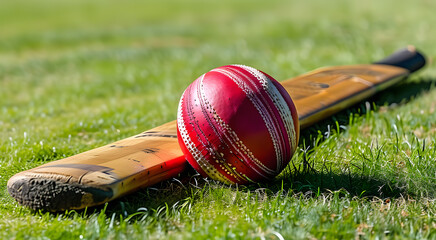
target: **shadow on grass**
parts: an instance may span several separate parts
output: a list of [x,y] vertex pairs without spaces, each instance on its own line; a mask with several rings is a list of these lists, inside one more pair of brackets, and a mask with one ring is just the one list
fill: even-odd
[[[409,193],[407,189],[396,187],[402,184],[398,184],[394,185],[392,182],[374,179],[364,175],[349,174],[345,172],[340,173],[330,172],[326,173],[311,169],[310,162],[307,162],[307,168],[282,179],[278,179],[274,182],[262,184],[255,184],[239,188],[251,191],[261,188],[267,189],[271,194],[275,194],[282,189],[289,190],[295,193],[302,193],[307,196],[316,196],[317,194],[335,191],[344,190],[352,196],[363,197],[393,198],[413,194]],[[179,178],[166,181],[121,198],[111,202],[106,207],[102,206],[88,208],[87,213],[98,212],[104,208],[106,210],[105,215],[110,216],[113,214],[122,215],[126,217],[130,214],[138,211],[138,209],[145,208],[149,210],[157,211],[161,206],[172,206],[177,203],[192,196],[194,191],[204,188],[207,183],[204,179],[198,177],[193,169],[191,169]],[[422,93],[431,89],[436,84],[436,79],[420,79],[420,82],[405,82],[375,95],[367,101],[368,103],[360,103],[312,126],[301,133],[300,143],[305,142],[312,142],[314,138],[318,137],[319,132],[323,133],[330,130],[330,126],[343,125],[348,125],[349,121],[350,115],[364,115],[369,110],[368,105],[371,106],[379,106],[406,103]]]
[[[311,173],[307,174],[298,174],[291,178],[283,179],[283,189],[291,189],[295,192],[303,193],[304,195],[315,196],[321,193],[330,192],[341,191],[345,190],[351,197],[368,197],[370,198],[375,197],[384,199],[385,198],[394,198],[409,195],[406,188],[401,188],[397,187],[399,184],[394,185],[394,183],[382,180],[372,178],[362,175],[356,176],[355,174],[339,173]],[[280,190],[278,187],[270,187],[271,190],[276,191]],[[281,185],[281,181],[276,183]]]

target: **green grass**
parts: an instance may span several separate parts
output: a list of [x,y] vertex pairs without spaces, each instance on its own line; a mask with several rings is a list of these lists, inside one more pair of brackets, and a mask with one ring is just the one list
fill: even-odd
[[180,95],[195,78],[217,66],[233,63],[247,64],[263,70],[281,81],[322,66],[367,63],[382,58],[398,48],[411,44],[416,45],[432,59],[436,54],[436,33],[432,30],[436,19],[434,1],[311,1],[172,1],[48,1],[5,1],[0,4],[0,220],[0,239],[142,239],[396,239],[436,239],[436,69],[431,60],[427,68],[403,83],[304,131],[292,164],[273,183],[233,187],[190,175],[182,176],[183,186],[176,181],[169,181],[109,203],[105,206],[79,211],[70,211],[54,214],[31,211],[18,205],[7,193],[6,182],[14,174],[50,161],[72,155],[115,141],[174,119]]

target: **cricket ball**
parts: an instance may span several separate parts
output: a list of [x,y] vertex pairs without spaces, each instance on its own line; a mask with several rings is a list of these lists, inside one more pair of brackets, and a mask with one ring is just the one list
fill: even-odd
[[299,125],[296,109],[291,98],[284,88],[272,77],[251,67],[239,65],[229,65],[216,68],[199,77],[186,89],[181,98],[178,109],[177,126],[178,141],[186,158],[193,168],[203,176],[231,184],[243,184],[251,182],[262,182],[270,180],[280,173],[288,164],[298,144],[299,132]]

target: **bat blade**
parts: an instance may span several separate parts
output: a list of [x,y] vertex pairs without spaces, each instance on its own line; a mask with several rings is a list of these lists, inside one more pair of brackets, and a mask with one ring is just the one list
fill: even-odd
[[400,81],[410,73],[406,70],[398,67],[372,64],[370,65],[358,65],[350,66],[328,67],[319,69],[309,73],[281,83],[291,96],[296,106],[299,117],[301,128],[305,128],[323,119],[351,106]]
[[[120,141],[63,159],[51,162],[29,170],[18,173],[9,179],[7,187],[10,195],[23,205],[35,209],[41,209],[49,211],[59,211],[67,209],[79,209],[104,203],[137,190],[174,177],[186,169],[187,163],[178,144],[176,132],[176,121],[168,123]],[[413,49],[409,48],[396,53],[376,64],[345,66],[322,68],[281,83],[292,97],[298,113],[301,127],[305,128],[382,90],[396,83],[424,65],[425,61],[424,57]]]

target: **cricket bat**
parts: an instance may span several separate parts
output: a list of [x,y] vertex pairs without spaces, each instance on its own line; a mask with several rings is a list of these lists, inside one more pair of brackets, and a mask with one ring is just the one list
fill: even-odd
[[[35,210],[58,211],[69,209],[80,209],[101,204],[137,190],[177,176],[186,169],[188,165],[179,146],[176,131],[176,121],[172,121],[139,134],[92,150],[59,160],[47,163],[38,167],[18,173],[8,180],[7,186],[9,193],[20,204]],[[296,107],[299,118],[301,128],[305,128],[341,110],[349,107],[395,84],[406,77],[411,73],[423,67],[426,63],[424,56],[413,47],[409,46],[380,61],[371,64],[329,67],[321,68],[295,78],[281,82],[292,98]]]

